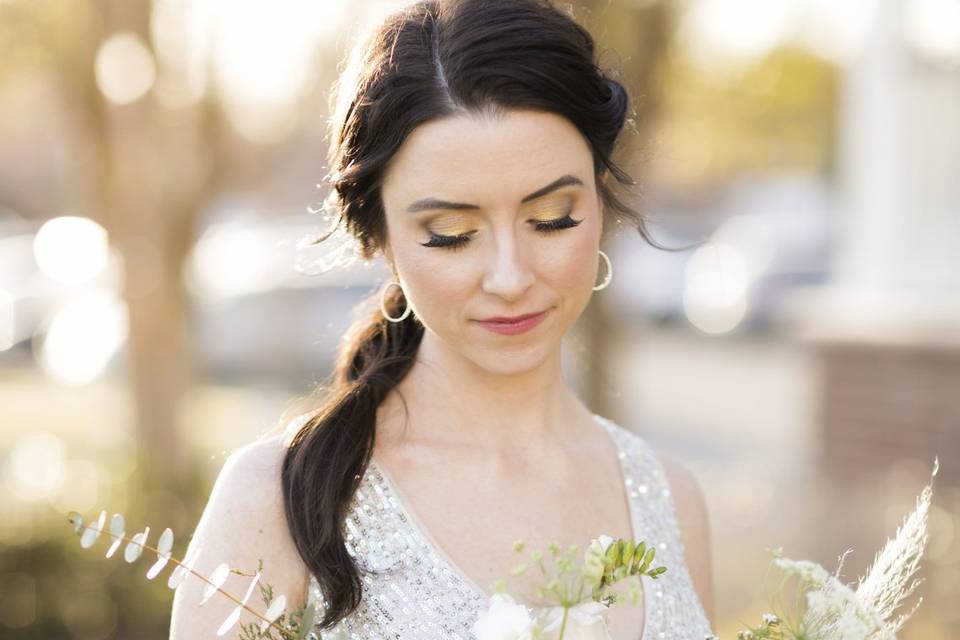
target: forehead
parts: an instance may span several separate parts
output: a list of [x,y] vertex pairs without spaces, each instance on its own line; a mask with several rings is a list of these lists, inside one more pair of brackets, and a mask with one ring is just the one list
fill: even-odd
[[568,172],[577,175],[588,185],[592,179],[593,161],[587,142],[572,123],[561,116],[549,112],[509,110],[499,115],[456,114],[422,124],[409,135],[391,161],[383,179],[382,196],[388,207],[404,207],[412,200],[426,196],[449,197],[461,196],[464,200],[481,205],[504,203],[516,205],[523,196]]

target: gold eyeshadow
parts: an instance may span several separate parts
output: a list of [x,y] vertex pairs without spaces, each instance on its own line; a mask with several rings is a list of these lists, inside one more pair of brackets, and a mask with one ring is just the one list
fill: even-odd
[[533,220],[540,222],[554,220],[568,214],[572,207],[572,199],[568,198],[560,201],[553,201],[540,205],[535,208]]
[[474,227],[470,223],[469,219],[462,215],[446,215],[435,218],[430,221],[427,230],[432,233],[439,235],[457,235],[469,232]]
[[[459,213],[440,215],[431,219],[427,225],[427,231],[434,234],[452,236],[466,233],[473,230],[475,225],[473,221],[474,215]],[[538,204],[533,208],[533,215],[530,219],[536,222],[545,222],[555,220],[568,214],[572,206],[573,198],[556,199]]]

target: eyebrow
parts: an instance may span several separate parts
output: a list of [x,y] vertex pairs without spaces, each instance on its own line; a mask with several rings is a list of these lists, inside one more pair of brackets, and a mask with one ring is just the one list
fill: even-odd
[[[431,197],[427,197],[416,201],[407,208],[407,213],[415,213],[421,211],[433,209],[464,210],[477,210],[481,208],[475,204],[450,202]],[[574,175],[566,174],[547,185],[523,197],[520,203],[525,203],[544,196],[562,187],[572,185],[583,185],[582,181]]]

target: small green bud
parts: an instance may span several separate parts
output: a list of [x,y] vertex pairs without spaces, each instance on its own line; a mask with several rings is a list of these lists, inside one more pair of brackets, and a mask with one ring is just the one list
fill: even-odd
[[648,576],[655,579],[656,578],[663,573],[667,571],[667,567],[663,566],[660,566],[652,570],[647,573]]
[[619,545],[616,543],[611,543],[608,547],[604,556],[607,566],[614,566],[617,562]]
[[655,547],[650,547],[646,552],[642,563],[639,570],[640,572],[644,573],[648,570],[649,566],[653,559],[655,555]]

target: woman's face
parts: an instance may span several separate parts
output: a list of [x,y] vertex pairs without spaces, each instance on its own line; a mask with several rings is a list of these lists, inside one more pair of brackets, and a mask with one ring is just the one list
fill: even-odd
[[[512,109],[499,118],[460,114],[425,123],[412,131],[388,166],[381,190],[386,215],[387,243],[383,251],[399,277],[407,301],[428,332],[423,340],[438,338],[445,346],[489,371],[508,374],[530,369],[556,353],[563,335],[575,322],[588,302],[599,271],[599,241],[602,228],[602,209],[594,178],[592,157],[586,140],[568,120],[552,113]],[[518,333],[505,333],[479,321],[493,317],[510,317],[547,311],[537,326]]]

